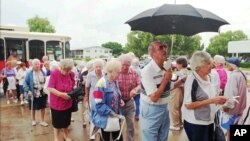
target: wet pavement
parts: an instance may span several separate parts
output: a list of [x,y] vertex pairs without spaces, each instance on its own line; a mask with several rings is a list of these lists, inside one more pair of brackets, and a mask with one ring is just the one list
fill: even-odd
[[[0,141],[53,141],[53,128],[51,122],[50,112],[47,107],[46,112],[45,120],[49,125],[48,127],[44,127],[38,124],[36,126],[32,126],[31,123],[30,112],[27,105],[23,105],[11,103],[12,104],[7,105],[5,99],[1,94],[0,99]],[[73,141],[89,141],[89,126],[83,128],[83,124],[82,116],[83,118],[81,111],[82,107],[79,103],[79,111],[72,114],[74,120],[70,126],[70,134]],[[188,141],[184,130],[179,131],[169,131],[169,137],[168,141]],[[135,126],[136,130],[135,135],[135,141],[140,141],[139,128],[139,122],[135,120]],[[36,121],[39,122],[40,118],[40,111],[36,111]],[[125,132],[123,132],[123,137],[125,140]],[[99,141],[99,137],[97,137],[96,141]],[[62,137],[60,141],[63,141]],[[124,129],[126,130],[126,126]]]

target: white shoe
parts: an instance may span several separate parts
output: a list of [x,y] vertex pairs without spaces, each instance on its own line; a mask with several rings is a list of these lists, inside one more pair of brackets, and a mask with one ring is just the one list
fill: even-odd
[[44,122],[40,122],[40,126],[41,125],[45,127],[49,126],[48,125],[48,123],[47,123],[43,121]]
[[10,102],[11,101],[7,100],[7,104],[10,104]]
[[21,105],[24,105],[24,101],[21,101]]
[[36,125],[36,121],[32,121],[32,126],[35,126]]
[[170,130],[179,131],[180,131],[180,127],[178,127],[170,126]]
[[17,103],[18,101],[18,99],[16,99],[15,98],[14,103]]

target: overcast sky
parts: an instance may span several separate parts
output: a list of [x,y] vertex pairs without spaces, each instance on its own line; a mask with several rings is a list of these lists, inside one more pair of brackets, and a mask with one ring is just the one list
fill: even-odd
[[[154,8],[166,3],[170,4],[174,4],[175,0],[0,0],[1,9],[0,14],[0,25],[6,25],[27,26],[26,20],[37,15],[44,18],[47,18],[56,29],[56,33],[68,35],[72,38],[71,43],[71,48],[79,48],[100,45],[109,41],[120,42],[123,46],[127,41],[127,35],[130,31],[130,26],[124,23],[129,19],[141,12],[150,8]],[[250,0],[176,0],[176,4],[190,4],[195,7],[207,10],[216,14],[229,22],[231,25],[225,25],[221,27],[220,31],[225,32],[229,30],[241,30],[250,37]],[[200,34],[205,42],[207,43],[209,38],[219,33],[210,33],[206,32]]]

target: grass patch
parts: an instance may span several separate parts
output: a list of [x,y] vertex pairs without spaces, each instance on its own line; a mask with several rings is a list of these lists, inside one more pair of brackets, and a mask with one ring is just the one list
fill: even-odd
[[246,71],[250,71],[250,68],[240,68],[240,70]]

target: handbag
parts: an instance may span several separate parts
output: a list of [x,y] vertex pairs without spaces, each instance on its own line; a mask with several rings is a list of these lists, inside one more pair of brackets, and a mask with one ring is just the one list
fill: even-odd
[[214,124],[215,124],[214,136],[213,141],[226,141],[226,139],[223,131],[220,126],[219,117],[220,111],[218,111],[215,116],[215,120]]
[[120,130],[120,126],[119,119],[120,118],[114,117],[109,116],[107,120],[107,124],[105,129],[104,130],[104,131],[109,132],[119,131]]
[[78,111],[78,99],[77,98],[73,98],[72,101],[72,107],[70,109],[71,112],[75,112]]

